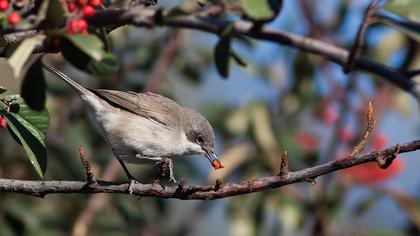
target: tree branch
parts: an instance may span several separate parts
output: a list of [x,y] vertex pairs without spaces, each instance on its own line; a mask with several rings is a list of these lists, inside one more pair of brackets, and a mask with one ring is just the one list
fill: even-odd
[[[238,195],[264,191],[299,182],[304,182],[315,179],[316,177],[336,171],[369,162],[377,162],[385,169],[396,156],[396,150],[400,153],[412,152],[420,149],[420,140],[415,140],[404,144],[394,146],[379,152],[375,151],[365,154],[332,161],[324,164],[294,172],[290,172],[286,175],[280,175],[258,178],[238,183],[219,183],[217,189],[214,185],[198,186],[190,186],[181,184],[176,187],[172,187],[168,186],[164,187],[158,184],[135,184],[133,188],[133,194],[139,196],[165,198],[190,199],[209,200],[229,197]],[[121,193],[128,194],[128,183],[121,183],[105,181],[98,181],[98,186],[92,189],[87,186],[87,182],[79,181],[34,181],[26,180],[0,179],[0,192],[9,192],[25,194],[34,196],[43,197],[47,194],[58,193]],[[384,162],[388,165],[382,166]]]
[[[166,26],[193,29],[215,34],[219,34],[231,22],[229,21],[208,17],[206,12],[179,16],[169,17],[167,12],[162,12],[152,9],[135,8],[126,10],[109,10],[97,12],[94,17],[89,19],[90,25],[99,27],[113,25],[117,26],[128,25],[133,25],[139,27],[145,27]],[[257,39],[279,43],[284,45],[291,46],[304,51],[322,56],[344,67],[348,65],[349,52],[347,49],[341,48],[319,40],[300,36],[283,31],[265,28],[258,31],[254,30],[251,22],[240,20],[235,21],[233,31],[235,35],[242,35]],[[363,57],[354,59],[354,69],[364,70],[373,73],[382,77],[418,98],[420,98],[420,87],[406,75],[395,69]]]
[[[124,9],[97,11],[93,17],[89,18],[89,25],[98,27],[113,26],[112,28],[125,25],[133,25],[139,27],[148,27],[165,26],[199,30],[214,34],[218,34],[232,22],[210,17],[213,13],[212,9],[208,9],[198,13],[178,16],[168,16],[168,11],[162,12],[159,10],[141,7],[135,7],[130,9]],[[234,23],[233,32],[237,35],[242,35],[261,40],[274,42],[288,46],[294,47],[300,50],[319,55],[324,57],[331,61],[340,65],[344,68],[348,67],[349,57],[349,50],[335,46],[320,40],[305,37],[279,30],[264,28],[257,31],[253,29],[253,24],[250,22],[239,20]],[[380,76],[416,97],[420,100],[420,86],[410,79],[410,76],[400,71],[395,69],[363,57],[359,57],[354,60],[354,69],[363,70]],[[18,42],[33,34],[33,30],[29,30],[15,33],[10,33],[10,37],[13,37],[13,42]],[[46,45],[43,44],[35,48],[35,52],[49,52],[52,50]],[[219,8],[214,11],[218,12]]]

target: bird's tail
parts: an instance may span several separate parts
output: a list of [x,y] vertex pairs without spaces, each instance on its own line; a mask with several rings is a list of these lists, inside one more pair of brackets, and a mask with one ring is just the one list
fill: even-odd
[[46,70],[54,74],[63,80],[72,87],[76,89],[81,95],[84,94],[92,94],[92,92],[87,89],[68,77],[68,76],[63,73],[50,65],[45,63],[42,63],[42,67]]

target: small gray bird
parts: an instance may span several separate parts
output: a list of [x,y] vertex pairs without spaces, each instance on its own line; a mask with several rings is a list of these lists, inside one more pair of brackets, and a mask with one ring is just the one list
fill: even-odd
[[125,163],[145,164],[150,163],[164,163],[164,158],[169,161],[169,169],[170,181],[176,182],[173,173],[173,164],[170,157],[192,154],[204,154],[215,169],[224,168],[214,151],[215,135],[210,123],[200,114],[190,109],[180,106],[175,102],[163,96],[149,92],[145,93],[126,92],[113,90],[97,89],[87,89],[74,81],[58,70],[47,64],[43,64],[43,68],[56,75],[78,91],[80,97],[87,104],[88,108],[99,128],[101,134],[107,142],[112,145],[112,149],[130,181],[129,191],[132,195],[132,189],[135,179],[129,172]]

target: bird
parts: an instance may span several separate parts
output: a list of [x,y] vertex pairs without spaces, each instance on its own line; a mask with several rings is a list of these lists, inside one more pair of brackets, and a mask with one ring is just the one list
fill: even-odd
[[219,169],[224,167],[215,153],[215,136],[213,128],[206,118],[194,110],[180,106],[172,100],[159,94],[149,92],[141,93],[130,91],[125,91],[101,89],[92,89],[86,88],[76,82],[63,73],[47,63],[42,63],[43,68],[61,79],[76,90],[83,102],[87,105],[88,111],[103,138],[112,146],[112,150],[122,167],[129,180],[128,192],[132,195],[134,183],[138,180],[127,170],[126,163],[140,164],[161,163],[168,163],[169,169],[169,180],[176,183],[173,171],[173,163],[172,158],[178,156],[196,154],[204,155],[210,162],[214,169]]

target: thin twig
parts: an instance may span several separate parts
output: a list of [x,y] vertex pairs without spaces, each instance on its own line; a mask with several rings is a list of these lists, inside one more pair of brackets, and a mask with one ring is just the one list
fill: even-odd
[[89,161],[88,160],[85,150],[83,147],[79,147],[78,152],[79,152],[79,156],[82,162],[83,166],[85,170],[87,181],[88,182],[87,185],[89,188],[95,188],[98,186],[97,181],[92,171],[92,169]]
[[356,59],[360,57],[364,43],[365,33],[368,26],[372,23],[373,23],[372,18],[375,15],[378,1],[374,0],[368,7],[365,12],[363,20],[360,26],[359,27],[356,38],[353,44],[348,57],[348,61],[343,66],[343,72],[348,73],[354,70],[356,65]]
[[281,157],[280,169],[279,176],[283,178],[287,178],[288,173],[289,175],[288,160],[288,155],[287,151],[284,151]]
[[371,102],[370,101],[368,105],[367,120],[366,127],[364,135],[357,145],[354,147],[350,155],[350,157],[354,157],[360,154],[364,149],[365,148],[369,138],[371,135],[374,129],[374,127],[376,123],[375,119],[373,118],[374,114],[373,106]]

